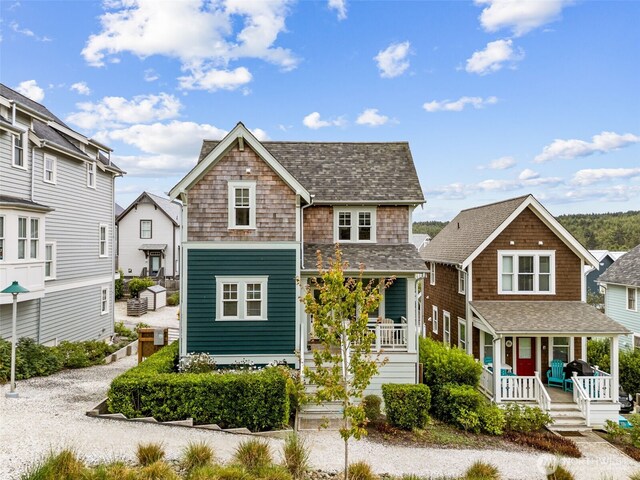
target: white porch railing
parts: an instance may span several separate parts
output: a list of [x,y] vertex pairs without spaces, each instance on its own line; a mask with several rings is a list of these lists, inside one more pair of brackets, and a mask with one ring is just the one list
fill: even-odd
[[540,377],[540,373],[536,371],[535,373],[536,387],[537,400],[540,407],[543,411],[551,411],[551,399]]
[[408,351],[408,323],[371,322],[367,325],[370,330],[375,332],[376,337],[372,346],[375,351]]
[[494,399],[494,379],[493,372],[487,367],[483,365],[483,366],[480,378],[480,388],[490,399]]
[[[547,411],[551,410],[551,399],[542,382],[539,373],[536,371],[534,376],[504,376],[500,378],[500,395],[501,401],[527,401],[536,402],[542,410]],[[481,376],[481,384],[482,382],[482,374]]]
[[574,373],[572,378],[574,386],[578,384],[590,401],[612,401],[614,398],[611,385],[612,381],[612,376],[578,376]]
[[586,421],[586,425],[590,427],[590,401],[589,397],[586,392],[583,388],[581,382],[575,382],[576,377],[574,375],[573,393],[573,397],[574,401],[577,405]]
[[607,377],[611,376],[610,373],[604,371],[598,368],[600,367],[596,366],[594,368],[594,376],[600,376]]

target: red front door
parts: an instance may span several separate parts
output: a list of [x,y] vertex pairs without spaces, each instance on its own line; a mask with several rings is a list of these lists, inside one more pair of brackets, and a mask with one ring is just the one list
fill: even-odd
[[534,376],[535,372],[536,358],[535,359],[536,343],[535,337],[518,337],[516,345],[516,373],[520,376]]

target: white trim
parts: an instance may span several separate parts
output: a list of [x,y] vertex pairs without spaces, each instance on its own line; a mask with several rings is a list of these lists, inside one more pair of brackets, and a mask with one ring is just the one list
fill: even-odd
[[[227,182],[228,188],[228,229],[251,230],[256,230],[256,211],[257,207],[256,202],[256,180],[230,180]],[[235,193],[236,189],[249,189],[249,225],[237,225],[236,222],[235,210],[237,207],[235,204]]]
[[218,242],[220,241],[213,241],[209,242],[186,242],[182,244],[184,249],[246,249],[250,250],[261,249],[295,249],[299,247],[300,243],[295,241],[287,242],[258,242],[236,241]]
[[[216,310],[215,321],[268,321],[268,276],[223,276],[216,276]],[[223,315],[223,285],[228,285],[234,283],[237,287],[236,291],[237,315],[232,317]],[[258,284],[261,286],[260,291],[261,312],[260,316],[249,316],[246,314],[247,306],[247,302],[251,300],[247,298],[247,284]]]
[[491,357],[493,357],[494,341],[494,337],[490,332],[479,329],[480,346],[479,353],[479,360],[484,364],[485,353],[485,349],[487,345],[485,341],[485,335],[491,336],[491,343],[492,353]]
[[[28,170],[27,163],[27,150],[28,142],[27,137],[23,132],[19,134],[11,134],[11,166],[23,170]],[[15,142],[18,135],[21,139],[22,145],[21,144],[22,152],[22,165],[16,164],[15,149]]]
[[[86,163],[86,183],[88,188],[96,189],[97,177],[96,163],[90,161]],[[92,182],[89,180],[93,180]]]
[[[458,294],[466,295],[466,285],[467,281],[466,277],[466,273],[465,271],[461,269],[457,269],[458,275]],[[462,284],[462,289],[461,287]]]
[[[57,157],[49,154],[43,153],[43,182],[56,185],[57,181]],[[47,179],[47,160],[52,160],[52,170],[51,168],[52,176],[52,180]]]
[[[57,251],[56,241],[45,241],[44,266],[45,278],[44,276],[45,281],[56,280],[56,271],[57,263],[56,259]],[[48,246],[51,246],[52,254],[51,263],[50,276],[46,276],[46,271],[47,257],[46,252]]]
[[68,128],[53,121],[48,121],[47,124],[50,127],[68,136],[69,136],[85,145],[89,145],[89,139],[86,137]]
[[[584,269],[585,265],[584,263],[584,259],[580,258],[580,271],[584,273],[581,276],[581,301],[586,303],[587,299],[586,284],[586,277],[589,272],[585,272]],[[593,267],[589,270],[591,271],[594,270]]]
[[6,236],[7,228],[6,215],[0,215],[0,250],[2,254],[0,257],[0,262],[4,262],[6,257]]
[[[107,258],[109,255],[109,232],[108,225],[101,223],[99,226],[99,234],[98,238],[99,242],[98,256],[101,258]],[[102,237],[102,230],[104,227],[105,237],[103,241]],[[102,245],[104,241],[104,253],[102,253]]]
[[[625,292],[625,309],[626,311],[630,311],[637,312],[638,310],[638,289],[634,287],[627,286]],[[634,304],[634,308],[632,309],[629,308],[629,294],[630,290],[634,290],[634,296],[633,300]]]
[[[100,306],[101,315],[104,315],[109,313],[109,287],[104,285],[101,289]],[[104,308],[103,306],[104,303]]]
[[529,195],[500,226],[489,235],[463,262],[462,267],[465,268],[472,263],[474,259],[488,247],[504,230],[509,225],[530,205],[534,214],[542,221],[577,255],[581,257],[594,267],[599,268],[599,261],[567,231],[532,195]]
[[[377,211],[376,207],[334,207],[333,212],[334,222],[334,229],[333,233],[334,243],[376,243]],[[359,213],[370,213],[370,240],[359,240],[359,231],[360,227],[359,222]],[[350,217],[350,240],[339,239],[339,218],[341,213],[349,213]]]
[[[497,293],[501,295],[555,295],[555,278],[556,274],[555,263],[555,250],[498,250],[497,255],[498,290]],[[518,290],[518,277],[519,273],[518,266],[519,265],[518,258],[528,256],[533,257],[533,273],[524,273],[532,275],[534,283],[532,291],[522,291]],[[549,290],[543,291],[539,289],[539,281],[541,273],[539,271],[540,257],[550,257]],[[502,281],[503,275],[512,274],[512,290],[507,291],[503,290]],[[505,274],[502,269],[504,257],[512,257],[513,261],[512,265],[513,271]]]
[[431,261],[430,263],[429,261],[429,284],[435,286],[436,284],[436,262]]
[[439,332],[438,306],[433,305],[432,308],[432,332],[438,334]]
[[[274,361],[286,360],[288,364],[298,365],[298,356],[287,353],[288,354],[258,355],[254,355],[250,354],[246,355],[233,355],[229,354],[225,355],[213,355],[218,364],[230,364],[244,360],[250,360],[257,364],[267,364]],[[220,361],[224,359],[224,362]]]
[[[451,317],[449,312],[445,310],[443,310],[443,343],[449,344],[450,346],[451,342]],[[447,330],[447,322],[448,324],[448,333]],[[444,338],[447,336],[448,334],[448,338]]]
[[[552,360],[554,360],[553,356],[554,344],[554,338],[568,338],[568,354],[566,363],[571,362],[574,358],[574,336],[552,335],[554,336],[549,336],[548,347],[548,355],[549,367],[551,364]],[[564,348],[564,345],[558,345],[558,347]]]
[[[457,344],[458,348],[463,349],[461,350],[467,351],[468,341],[468,328],[466,320],[460,317],[458,317],[458,339]],[[461,335],[461,326],[463,326],[465,330],[464,341]],[[464,346],[463,347],[462,342],[464,342]]]
[[91,278],[88,280],[77,281],[73,282],[56,280],[51,284],[45,284],[45,293],[54,293],[69,290],[90,286],[93,286],[103,284],[108,284],[112,283],[114,279],[112,275],[109,275],[96,278]]
[[232,148],[236,141],[241,138],[287,183],[294,192],[304,198],[306,202],[310,202],[311,198],[309,193],[269,152],[242,123],[238,123],[227,136],[223,138],[209,154],[201,161],[176,185],[171,190],[169,194],[170,199],[174,200],[179,194],[187,191],[204,176],[208,170],[218,162],[230,148]]

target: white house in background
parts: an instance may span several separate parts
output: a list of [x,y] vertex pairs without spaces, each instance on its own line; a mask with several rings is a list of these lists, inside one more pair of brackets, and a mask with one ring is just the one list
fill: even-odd
[[[53,344],[62,340],[105,339],[113,333],[114,227],[114,179],[124,173],[110,161],[111,149],[72,130],[44,106],[0,84],[0,290],[16,280],[31,292],[18,296],[17,337],[30,337],[40,343]],[[12,296],[1,294],[0,299],[0,336],[7,339],[11,334]]]
[[116,217],[117,235],[117,251],[119,267],[126,277],[143,276],[176,278],[179,274],[180,240],[181,206],[177,203],[148,192],[144,192]]
[[411,235],[411,242],[415,245],[418,250],[419,251],[420,251],[427,245],[428,245],[431,240],[431,236],[427,234],[413,233]]

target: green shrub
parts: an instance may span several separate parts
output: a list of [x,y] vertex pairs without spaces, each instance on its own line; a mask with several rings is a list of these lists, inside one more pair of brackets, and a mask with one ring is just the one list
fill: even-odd
[[138,476],[136,470],[128,466],[122,462],[119,461],[107,464],[101,464],[95,467],[92,472],[87,472],[82,478],[82,480],[138,480]]
[[505,427],[506,431],[524,432],[540,431],[546,426],[552,423],[553,419],[548,414],[537,407],[532,407],[524,405],[519,405],[515,403],[508,403],[504,409],[505,418],[506,422]]
[[428,420],[428,414],[431,404],[431,393],[428,386],[421,384],[414,385],[410,384],[383,384],[382,389],[385,405],[386,416],[389,423],[400,428],[410,430],[416,428],[424,428]]
[[155,285],[155,282],[149,277],[142,278],[134,277],[127,283],[129,290],[130,294],[132,298],[138,298],[140,292],[151,286]]
[[140,480],[181,480],[177,474],[169,464],[161,460],[155,462],[147,465],[140,469],[137,479]]
[[442,385],[450,383],[466,385],[477,387],[479,383],[482,367],[480,363],[476,362],[474,358],[458,348],[452,348],[440,342],[427,338],[420,338],[420,350],[419,357],[424,369],[424,381],[431,388],[434,395],[436,390]]
[[41,462],[27,470],[27,473],[21,476],[22,480],[83,480],[88,469],[72,450],[65,449],[56,454],[52,452],[45,457]]
[[182,467],[188,472],[191,472],[193,469],[213,464],[214,458],[214,452],[206,442],[202,441],[203,442],[190,442],[184,450],[183,453],[181,463]]
[[620,384],[624,390],[626,392],[635,396],[636,393],[640,393],[640,349],[635,349],[630,351],[624,350],[620,351],[619,366]]
[[178,374],[174,371],[179,345],[175,343],[162,349],[137,366],[114,379],[108,393],[108,406],[111,413],[119,412],[128,417],[153,417],[160,421],[167,421],[193,418],[196,424],[217,424],[224,428],[243,427],[256,431],[279,428],[289,420],[289,398],[287,390],[288,379],[279,368],[269,368],[253,373],[213,373],[195,374],[187,373]]
[[104,363],[104,359],[112,352],[112,348],[107,343],[100,341],[93,341],[73,342],[63,341],[53,349],[60,359],[64,368],[83,368]]
[[250,472],[255,472],[259,470],[272,465],[273,461],[269,445],[266,441],[258,439],[251,439],[241,442],[236,448],[233,458],[233,461],[245,468]]
[[608,372],[610,371],[610,342],[606,339],[592,339],[587,341],[587,361],[590,365],[595,366],[597,365],[601,370]]
[[137,332],[125,327],[124,322],[114,322],[114,333],[119,336],[126,338],[132,341],[136,340],[138,337]]
[[472,416],[470,412],[477,413],[483,403],[483,399],[481,395],[474,387],[467,385],[459,385],[450,383],[442,386],[437,390],[438,394],[434,396],[434,403],[432,411],[437,418],[448,423],[464,428],[462,423],[458,420],[462,416]]
[[366,395],[363,400],[365,413],[367,420],[374,422],[380,418],[381,414],[381,398],[376,395]]
[[[62,362],[53,349],[36,343],[33,339],[27,338],[22,338],[17,342],[16,349],[16,380],[25,379],[37,376],[47,376],[62,370]],[[10,363],[7,363],[7,371],[9,371]],[[5,381],[9,380],[8,375]]]
[[288,435],[283,446],[283,451],[284,465],[294,480],[303,480],[306,476],[310,469],[309,459],[310,451],[304,439],[302,438],[294,432]]
[[482,432],[492,435],[501,435],[504,431],[506,423],[505,415],[503,409],[494,404],[490,404],[485,401],[478,411],[480,426]]
[[464,480],[499,480],[500,476],[498,468],[494,465],[480,461],[477,461],[470,466],[465,473]]
[[180,301],[180,297],[179,292],[175,292],[167,297],[167,305],[170,306],[174,306],[179,305]]
[[123,271],[120,269],[118,270],[119,276],[114,282],[114,292],[115,300],[120,300],[124,295],[124,276]]
[[148,443],[142,444],[143,443],[137,445],[136,455],[138,462],[141,466],[145,466],[161,461],[165,457],[165,453],[162,444],[156,443]]
[[270,465],[256,471],[253,478],[261,480],[293,480],[291,475],[284,467],[277,465]]
[[632,427],[629,431],[631,441],[632,445],[636,447],[636,448],[640,448],[640,414],[633,414],[628,417],[628,421],[631,423]]
[[231,465],[229,466],[207,466],[196,469],[189,475],[189,480],[253,480],[254,477],[241,467],[236,465]]
[[605,430],[610,441],[613,442],[620,441],[627,433],[623,427],[616,421],[606,420],[605,425]]
[[348,476],[349,480],[378,480],[379,478],[373,471],[370,465],[363,461],[358,461],[350,464],[348,468]]

